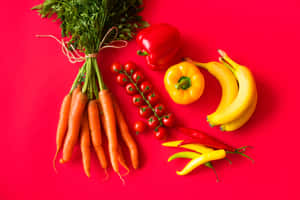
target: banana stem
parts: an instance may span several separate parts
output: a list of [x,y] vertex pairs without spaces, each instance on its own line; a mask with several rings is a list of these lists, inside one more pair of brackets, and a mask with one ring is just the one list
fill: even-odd
[[240,65],[238,64],[234,61],[222,50],[218,49],[218,52],[224,61],[225,61],[230,65],[231,65],[232,68],[236,70]]
[[183,59],[186,61],[192,63],[197,66],[203,68],[207,70],[208,69],[207,65],[208,67],[208,63],[204,63],[193,61],[191,58],[187,57]]
[[234,74],[235,74],[235,68],[234,68],[223,59],[225,58],[220,57],[219,60],[222,64],[226,67]]

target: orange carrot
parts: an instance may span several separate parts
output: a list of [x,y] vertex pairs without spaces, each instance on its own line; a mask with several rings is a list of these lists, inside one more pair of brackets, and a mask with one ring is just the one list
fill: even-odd
[[[120,144],[118,147],[118,160],[121,165],[128,171],[129,171],[129,169],[124,158],[124,157]],[[103,127],[104,131],[107,137],[107,130],[104,122]],[[100,114],[101,119],[102,123],[104,121],[104,117],[103,113]],[[98,106],[100,112],[102,112],[102,109],[100,104],[98,104],[99,108]]]
[[71,108],[74,106],[74,102],[76,98],[75,97],[81,90],[82,86],[81,88],[81,84],[77,84],[79,85],[73,90],[72,95]]
[[71,109],[68,124],[68,131],[65,140],[63,150],[63,156],[61,160],[60,158],[60,163],[64,163],[69,161],[71,158],[73,151],[74,147],[78,140],[80,126],[81,124],[82,115],[84,111],[86,104],[88,100],[87,96],[80,91],[75,97],[74,104],[72,108]]
[[91,158],[90,143],[90,142],[89,123],[87,114],[86,111],[83,115],[81,123],[81,129],[80,140],[80,144],[82,155],[83,166],[85,173],[89,178],[90,176],[90,162]]
[[124,141],[129,150],[131,158],[131,161],[134,169],[137,169],[139,164],[138,155],[138,150],[137,145],[130,133],[124,116],[120,109],[120,108],[116,100],[114,99],[113,98],[114,108],[118,124],[121,134],[122,138]]
[[70,94],[67,94],[64,98],[61,107],[60,112],[58,125],[57,130],[56,139],[56,143],[57,147],[56,148],[56,152],[53,161],[53,167],[56,171],[55,163],[57,155],[61,148],[62,147],[64,138],[68,128],[68,123],[70,108],[70,106],[72,99]]
[[88,111],[89,127],[90,127],[92,143],[95,150],[98,158],[102,167],[102,168],[107,169],[107,162],[106,158],[102,144],[102,137],[100,121],[99,115],[98,102],[97,100],[91,100],[88,104]]
[[125,175],[129,173],[129,169],[126,163],[126,159],[125,161],[124,156],[121,145],[119,145],[118,151],[119,155],[118,159],[120,164],[127,170],[127,173]]
[[106,130],[108,141],[109,153],[112,166],[114,170],[118,175],[119,173],[118,158],[118,144],[116,128],[116,122],[112,98],[110,93],[106,88],[105,90],[101,90],[99,93],[99,98],[104,116],[103,125]]

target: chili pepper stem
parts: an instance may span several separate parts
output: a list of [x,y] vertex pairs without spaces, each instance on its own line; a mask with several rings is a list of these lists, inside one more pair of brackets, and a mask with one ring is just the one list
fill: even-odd
[[253,164],[254,162],[254,160],[249,156],[239,151],[233,151],[235,152],[227,151],[225,152],[227,153],[234,154],[238,154],[249,159]]
[[232,162],[229,158],[225,157],[225,158],[229,163],[231,166]]
[[220,182],[220,180],[216,171],[211,162],[209,162],[211,166],[210,168],[212,169],[216,177],[216,182]]

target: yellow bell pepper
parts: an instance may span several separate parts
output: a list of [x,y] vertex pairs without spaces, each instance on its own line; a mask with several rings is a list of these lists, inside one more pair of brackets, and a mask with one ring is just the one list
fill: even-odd
[[177,64],[170,67],[167,71],[165,75],[164,80],[165,87],[170,96],[175,103],[180,104],[189,104],[199,99],[203,92],[205,83],[204,82],[204,78],[202,74],[198,68],[194,64],[187,62],[182,62]]

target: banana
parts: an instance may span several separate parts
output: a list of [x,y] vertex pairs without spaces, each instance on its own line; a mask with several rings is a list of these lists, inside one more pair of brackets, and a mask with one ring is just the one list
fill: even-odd
[[250,119],[254,112],[256,108],[257,102],[257,91],[255,94],[254,101],[241,117],[240,117],[233,121],[226,124],[221,125],[220,128],[223,131],[233,131],[238,129],[244,125]]
[[219,104],[215,112],[212,113],[207,116],[211,117],[223,111],[227,106],[231,104],[236,97],[238,93],[238,87],[236,79],[232,72],[225,66],[221,63],[217,62],[202,63],[193,61],[188,58],[184,59],[200,67],[205,69],[216,78],[219,82],[221,86],[222,90],[222,96]]
[[207,117],[207,120],[212,126],[224,124],[231,122],[241,117],[255,100],[255,95],[257,91],[255,81],[253,76],[251,72],[247,67],[240,65],[235,62],[229,57],[227,55],[223,50],[217,50],[221,56],[221,61],[225,62],[231,66],[230,70],[232,71],[238,82],[239,86],[239,90],[237,95],[233,102],[222,111],[212,116]]

